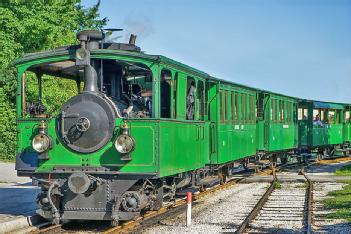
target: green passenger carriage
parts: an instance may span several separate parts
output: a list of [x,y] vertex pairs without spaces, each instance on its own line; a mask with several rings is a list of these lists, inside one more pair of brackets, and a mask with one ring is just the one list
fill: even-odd
[[334,154],[336,151],[349,152],[348,145],[343,144],[348,141],[348,123],[344,121],[345,115],[344,111],[345,105],[336,103],[332,103],[308,100],[300,100],[299,103],[298,113],[299,131],[299,148],[308,151],[315,150],[322,156]]
[[[287,156],[297,152],[299,147],[308,150],[350,142],[350,106],[344,106],[340,104],[331,104],[302,100],[217,79],[203,72],[165,57],[145,54],[135,44],[135,37],[131,36],[130,43],[103,43],[104,33],[97,31],[81,31],[77,36],[81,44],[27,55],[15,62],[18,69],[17,116],[17,148],[16,169],[19,176],[29,176],[38,181],[42,191],[37,198],[38,214],[56,223],[65,220],[79,219],[110,220],[115,224],[122,220],[130,220],[145,210],[159,209],[165,199],[173,200],[177,192],[187,187],[200,189],[213,182],[224,181],[231,174],[235,162],[248,163],[248,159],[259,160],[267,157],[274,163],[279,156],[283,163],[287,161]],[[46,110],[44,103],[58,101],[47,98],[49,91],[46,85],[49,80],[57,82],[58,86],[64,82],[75,87],[76,93],[69,95],[63,92],[65,99],[55,110]],[[312,116],[316,110],[324,118],[329,118],[328,127],[322,128],[313,124]]]
[[297,147],[297,135],[298,133],[296,117],[297,100],[294,98],[265,91],[259,91],[258,94],[259,100],[258,98],[257,119],[258,117],[257,126],[257,135],[258,141],[257,150],[262,155],[271,154],[274,162],[278,156],[282,162],[286,162],[288,154],[292,154]]

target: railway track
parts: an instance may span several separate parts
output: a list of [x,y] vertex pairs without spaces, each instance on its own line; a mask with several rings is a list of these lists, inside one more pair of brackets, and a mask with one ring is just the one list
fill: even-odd
[[[313,184],[303,172],[302,174],[306,180],[298,182],[290,183],[280,183],[276,176],[264,195],[258,200],[253,201],[253,208],[251,212],[237,229],[236,233],[262,233],[273,229],[268,229],[259,223],[267,223],[267,220],[271,219],[273,228],[275,222],[279,227],[279,222],[284,218],[284,222],[290,221],[285,217],[291,217],[291,223],[295,221],[301,224],[301,233],[312,233],[312,200]],[[105,233],[123,233],[134,232],[154,225],[166,217],[174,216],[185,211],[186,207],[186,203],[185,199],[179,199],[167,205],[157,211],[150,211],[134,220],[123,223],[119,226],[111,228],[107,225],[98,231]],[[203,198],[211,194],[233,186],[240,181],[236,179],[222,185],[218,185],[193,196],[194,206]],[[39,230],[37,233],[61,233],[66,232],[60,224]],[[293,169],[302,164],[294,164],[284,166],[278,166],[277,170],[281,170],[287,168]],[[257,174],[261,175],[266,175],[271,174],[275,170],[267,169]],[[292,198],[296,200],[294,204],[291,202]],[[288,188],[287,193],[281,192]],[[295,212],[288,212],[293,209]],[[95,230],[91,232],[97,232]]]
[[312,220],[313,182],[302,172],[301,174],[305,177],[305,182],[280,183],[274,170],[273,172],[274,178],[269,187],[261,198],[245,219],[237,229],[236,234],[251,233],[286,233],[298,229],[303,233],[312,234]]
[[[186,206],[186,198],[179,198],[175,202],[167,204],[158,211],[150,211],[139,217],[134,220],[129,221],[125,222],[118,226],[112,228],[108,226],[104,227],[100,227],[101,230],[96,230],[86,231],[94,233],[97,232],[101,232],[105,234],[126,233],[137,231],[143,228],[148,227],[154,225],[165,217],[170,216],[176,215],[180,213],[185,212]],[[193,195],[193,202],[196,207],[197,202],[205,197],[236,185],[242,178],[238,179],[233,179],[224,184],[220,184],[206,190]],[[49,233],[66,233],[67,231],[64,227],[64,225],[51,225],[47,227],[41,229],[35,232],[36,233],[44,234]]]

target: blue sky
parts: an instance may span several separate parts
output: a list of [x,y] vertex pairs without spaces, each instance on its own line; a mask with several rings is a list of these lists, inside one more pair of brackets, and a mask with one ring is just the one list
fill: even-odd
[[[138,34],[137,43],[145,51],[150,54],[161,54],[197,68],[217,77],[243,84],[303,98],[340,102],[351,102],[351,0],[201,0],[196,1],[178,0],[131,0],[127,1],[107,0],[101,0],[100,12],[101,16],[109,18],[108,27],[124,28],[119,41],[126,41],[131,32]],[[97,1],[83,0],[84,6],[90,6]]]

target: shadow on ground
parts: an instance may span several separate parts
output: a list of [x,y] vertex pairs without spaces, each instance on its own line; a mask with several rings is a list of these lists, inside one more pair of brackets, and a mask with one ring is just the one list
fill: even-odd
[[37,195],[39,192],[39,188],[30,185],[32,183],[28,183],[24,184],[17,184],[9,186],[0,186],[0,214],[9,215],[30,215],[34,213],[36,208],[36,204],[35,203]]

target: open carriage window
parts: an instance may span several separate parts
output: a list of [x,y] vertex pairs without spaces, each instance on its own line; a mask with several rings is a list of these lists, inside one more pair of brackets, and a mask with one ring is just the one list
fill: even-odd
[[328,113],[328,116],[329,124],[335,124],[335,111],[330,110]]
[[278,109],[277,101],[276,99],[272,99],[271,106],[272,104],[271,111],[271,119],[273,123],[277,122],[278,118],[278,113],[277,109]]
[[284,114],[284,102],[283,100],[279,100],[279,107],[280,121],[281,122],[283,123],[284,121],[284,117],[285,119]]
[[344,116],[344,121],[345,123],[349,123],[350,121],[350,110],[346,110]]
[[231,112],[232,110],[231,117],[232,117],[231,120],[233,124],[235,123],[236,113],[236,107],[235,96],[235,92],[231,92]]
[[224,91],[224,113],[225,111],[224,115],[225,117],[225,121],[228,125],[228,119],[229,115],[228,110],[228,91]]
[[242,124],[245,124],[247,119],[247,115],[246,100],[246,94],[242,93],[241,96],[241,108]]
[[160,94],[161,112],[161,118],[171,118],[171,90],[172,78],[171,73],[169,70],[163,69],[161,72],[160,90]]
[[173,86],[173,118],[177,118],[177,98],[178,82],[178,72],[176,72],[174,77]]
[[303,108],[298,108],[298,120],[308,120],[308,109],[306,108],[301,107]]
[[255,122],[255,113],[256,115],[255,110],[256,112],[255,103],[255,97],[252,95],[250,95],[249,98],[249,119],[250,123],[254,124]]
[[187,78],[186,101],[186,119],[189,120],[194,120],[195,110],[195,97],[196,85],[194,79],[190,77]]
[[341,119],[340,110],[336,110],[335,113],[335,122],[336,124],[340,124],[341,123]]
[[318,109],[313,109],[313,119],[314,121],[319,120],[321,119],[320,114],[320,110]]
[[219,104],[220,102],[219,106],[220,104],[220,123],[224,123],[224,107],[223,109],[224,103],[224,97],[222,89],[219,93],[219,98],[220,100]]
[[202,81],[198,81],[197,94],[198,104],[199,116],[199,120],[204,120],[205,111],[204,107],[205,108],[204,91],[204,82]]
[[293,103],[289,101],[286,104],[286,121],[287,123],[291,123],[293,122],[293,118],[292,114],[293,112],[292,107],[293,109]]

